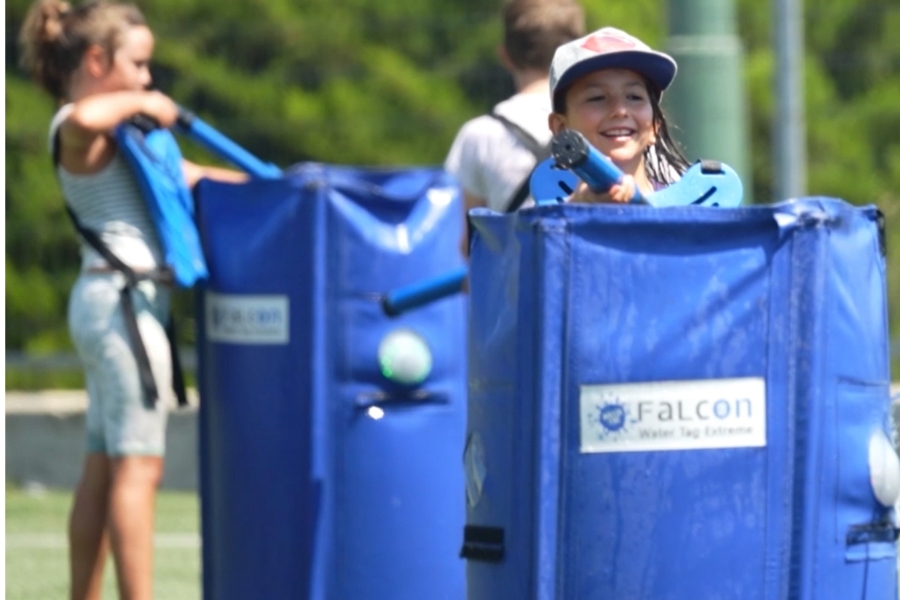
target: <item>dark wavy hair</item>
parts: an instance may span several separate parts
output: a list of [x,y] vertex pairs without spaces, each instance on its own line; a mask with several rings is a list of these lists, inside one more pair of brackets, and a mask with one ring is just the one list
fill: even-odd
[[654,84],[644,77],[649,94],[653,113],[653,123],[656,129],[656,142],[645,150],[644,156],[648,177],[652,180],[665,184],[671,184],[678,180],[690,166],[690,162],[684,155],[680,146],[670,134],[666,116],[660,105],[661,93]]

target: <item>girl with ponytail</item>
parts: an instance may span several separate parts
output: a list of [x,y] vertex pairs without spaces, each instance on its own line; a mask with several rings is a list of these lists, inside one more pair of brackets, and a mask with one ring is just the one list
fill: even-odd
[[[113,553],[120,599],[151,599],[155,494],[163,473],[165,427],[168,408],[172,405],[172,358],[165,329],[169,316],[171,285],[160,279],[144,279],[126,288],[125,274],[83,239],[81,272],[71,292],[68,309],[69,331],[84,367],[88,402],[86,417],[86,456],[69,519],[71,599],[99,599],[107,549]],[[53,165],[69,210],[83,237],[88,233],[135,274],[159,272],[164,265],[159,239],[136,180],[114,140],[115,127],[139,114],[151,117],[163,128],[174,125],[179,107],[168,96],[150,89],[154,37],[140,11],[134,5],[95,0],[74,6],[60,0],[37,0],[30,8],[20,32],[22,62],[37,83],[58,101],[60,107],[50,123],[49,138]],[[182,173],[189,187],[202,177],[231,181],[244,181],[244,174],[182,161]],[[129,324],[136,324],[146,355],[140,372]],[[159,390],[159,399],[149,402],[141,374]],[[127,299],[133,320],[125,321],[122,308]]]

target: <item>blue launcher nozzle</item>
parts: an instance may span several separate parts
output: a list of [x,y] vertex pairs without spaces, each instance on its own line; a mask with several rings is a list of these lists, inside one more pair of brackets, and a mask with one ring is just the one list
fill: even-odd
[[188,136],[199,145],[205,148],[248,173],[252,177],[259,179],[274,179],[282,176],[282,170],[274,164],[265,163],[200,119],[190,111],[180,106],[176,127],[180,131]]
[[[605,192],[614,185],[621,183],[624,175],[614,163],[589,144],[583,135],[576,131],[570,130],[564,130],[554,136],[551,142],[551,153],[558,166],[572,171],[592,189],[597,192]],[[647,203],[640,192],[636,189],[631,203]]]
[[468,274],[468,267],[461,267],[447,273],[399,288],[384,295],[381,301],[383,311],[389,316],[396,316],[407,311],[462,291]]

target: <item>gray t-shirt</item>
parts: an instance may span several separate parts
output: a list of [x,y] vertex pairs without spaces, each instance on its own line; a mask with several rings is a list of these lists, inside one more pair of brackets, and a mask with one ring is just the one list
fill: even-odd
[[[502,122],[488,115],[483,115],[469,121],[462,126],[455,139],[444,165],[445,169],[456,177],[464,191],[471,195],[484,199],[488,208],[499,211],[505,210],[509,202],[522,183],[530,174],[536,162],[534,155]],[[548,123],[551,105],[548,93],[516,94],[494,107],[494,113],[516,124],[534,137],[541,145],[549,143],[552,136]],[[529,199],[523,206],[527,206],[533,202]]]

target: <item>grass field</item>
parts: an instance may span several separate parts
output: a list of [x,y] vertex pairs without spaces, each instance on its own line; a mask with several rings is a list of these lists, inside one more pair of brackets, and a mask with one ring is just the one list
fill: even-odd
[[[66,521],[72,493],[59,491],[28,491],[6,485],[6,600],[39,600],[62,599],[68,597],[67,550],[65,535]],[[160,492],[157,503],[156,542],[154,589],[156,598],[168,600],[201,600],[200,572],[201,566],[199,532],[199,503],[194,493]],[[112,562],[107,565],[103,598],[117,599]]]
[[[65,534],[67,517],[71,502],[71,492],[52,490],[25,490],[6,485],[6,600],[41,600],[68,598],[68,553]],[[157,500],[156,539],[154,585],[155,597],[170,600],[199,600],[201,596],[200,571],[199,504],[195,493],[161,492]],[[104,598],[117,598],[113,568],[111,559],[107,566],[104,588]]]

